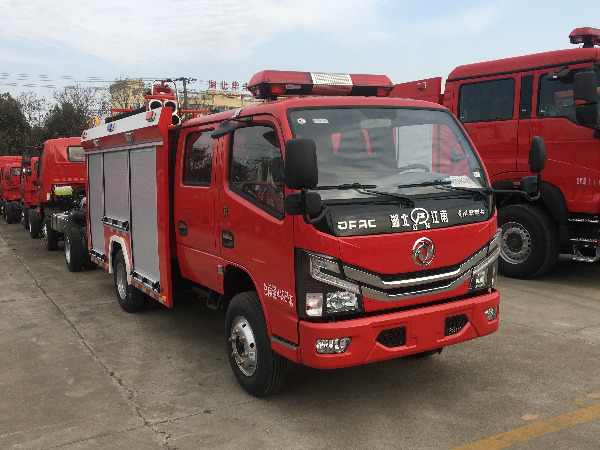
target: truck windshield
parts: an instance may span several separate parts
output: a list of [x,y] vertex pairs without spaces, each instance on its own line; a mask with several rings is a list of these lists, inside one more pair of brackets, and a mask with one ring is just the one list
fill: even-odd
[[84,150],[82,146],[69,146],[68,149],[68,157],[69,161],[74,162],[85,162]]
[[383,193],[395,195],[445,194],[457,190],[482,188],[488,185],[481,164],[457,123],[447,111],[439,110],[369,107],[344,107],[340,108],[292,110],[289,114],[292,134],[295,138],[306,138],[315,140],[318,158],[319,182],[317,188],[323,190],[321,197],[325,200],[364,198]]

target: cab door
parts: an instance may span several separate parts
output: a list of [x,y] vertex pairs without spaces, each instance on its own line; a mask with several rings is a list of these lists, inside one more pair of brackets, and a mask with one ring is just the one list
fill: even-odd
[[[218,245],[223,259],[237,264],[251,276],[255,284],[269,324],[269,315],[276,314],[290,317],[296,313],[293,230],[293,217],[284,215],[284,198],[285,194],[282,151],[283,145],[281,129],[277,121],[270,116],[254,116],[251,124],[237,129],[222,139],[227,140],[227,177],[223,182],[216,208],[218,219]],[[279,332],[276,328],[282,326],[282,321],[271,321],[271,332],[283,336],[291,336],[291,330]]]
[[218,255],[217,232],[215,217],[215,204],[217,185],[216,179],[214,141],[211,136],[214,126],[197,126],[182,129],[178,146],[175,171],[174,206],[174,220],[178,260],[182,274],[186,278],[215,290],[219,289],[217,278]]
[[510,77],[501,79],[487,80],[477,80],[465,82],[460,86],[457,116],[467,129],[483,160],[492,182],[499,178],[503,179],[502,174],[512,173],[516,171],[518,125],[518,103],[515,99],[515,95],[520,86],[520,79]]

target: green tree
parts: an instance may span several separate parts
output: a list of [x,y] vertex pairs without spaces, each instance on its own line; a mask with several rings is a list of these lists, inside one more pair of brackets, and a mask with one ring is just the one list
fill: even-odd
[[49,104],[46,98],[40,97],[32,91],[20,93],[16,99],[19,103],[22,112],[30,126],[30,130],[27,141],[28,143],[28,149],[31,153],[31,148],[39,147],[45,140],[45,135],[44,124],[49,108]]
[[82,87],[78,85],[76,86],[70,86],[60,91],[54,92],[54,98],[57,103],[50,110],[44,121],[44,134],[46,139],[65,137],[80,136],[83,131],[88,128],[91,116],[97,116],[101,117],[108,112],[108,101],[105,89],[98,89],[91,87]]
[[31,128],[21,110],[19,102],[8,93],[0,94],[0,154],[5,155],[21,155],[28,144],[28,138]]
[[78,136],[87,128],[88,118],[86,113],[71,103],[65,103],[54,105],[49,112],[44,125],[44,138],[49,139]]

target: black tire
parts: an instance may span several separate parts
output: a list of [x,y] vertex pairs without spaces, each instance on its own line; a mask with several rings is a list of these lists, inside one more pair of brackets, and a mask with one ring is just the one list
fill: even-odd
[[536,205],[511,205],[498,210],[498,224],[503,230],[501,254],[499,260],[499,271],[507,277],[524,279],[537,277],[547,272],[556,264],[560,251],[557,226],[546,211]]
[[94,262],[92,260],[90,256],[88,248],[87,229],[86,227],[80,228],[82,240],[82,244],[84,251],[84,258],[83,267],[87,270],[94,270],[98,268],[98,265]]
[[145,296],[143,292],[128,284],[127,279],[127,271],[124,256],[122,250],[119,250],[116,255],[113,262],[113,270],[115,289],[119,303],[123,310],[130,313],[137,312],[143,309]]
[[67,227],[64,232],[64,244],[66,264],[70,272],[79,272],[83,269],[85,255],[83,245],[81,232],[79,228],[73,227]]
[[31,238],[36,239],[40,237],[40,220],[36,210],[31,208],[28,212],[28,217],[29,231]]
[[21,206],[19,202],[17,201],[12,201],[11,204],[12,215],[13,223],[20,223],[21,219]]
[[27,209],[23,209],[22,212],[22,222],[25,229],[25,230],[29,230],[29,218],[28,211]]
[[50,251],[54,251],[58,249],[59,234],[56,230],[52,229],[50,225],[50,221],[45,221],[44,228],[45,241],[45,245],[46,249]]
[[271,346],[266,324],[257,292],[244,292],[234,296],[229,305],[226,315],[226,345],[229,361],[233,371],[240,385],[248,392],[257,397],[261,397],[273,394],[280,390],[284,383],[287,360],[283,357],[273,352]]
[[13,223],[13,221],[12,203],[7,201],[4,206],[4,217],[9,225]]

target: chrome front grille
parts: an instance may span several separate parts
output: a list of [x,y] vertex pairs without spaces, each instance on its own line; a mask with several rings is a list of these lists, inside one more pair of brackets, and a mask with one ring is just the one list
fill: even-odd
[[359,268],[347,265],[343,267],[345,276],[361,286],[362,295],[381,301],[394,301],[445,292],[454,289],[470,279],[472,269],[487,256],[487,245],[461,263],[443,268],[393,275],[385,275],[369,272]]

